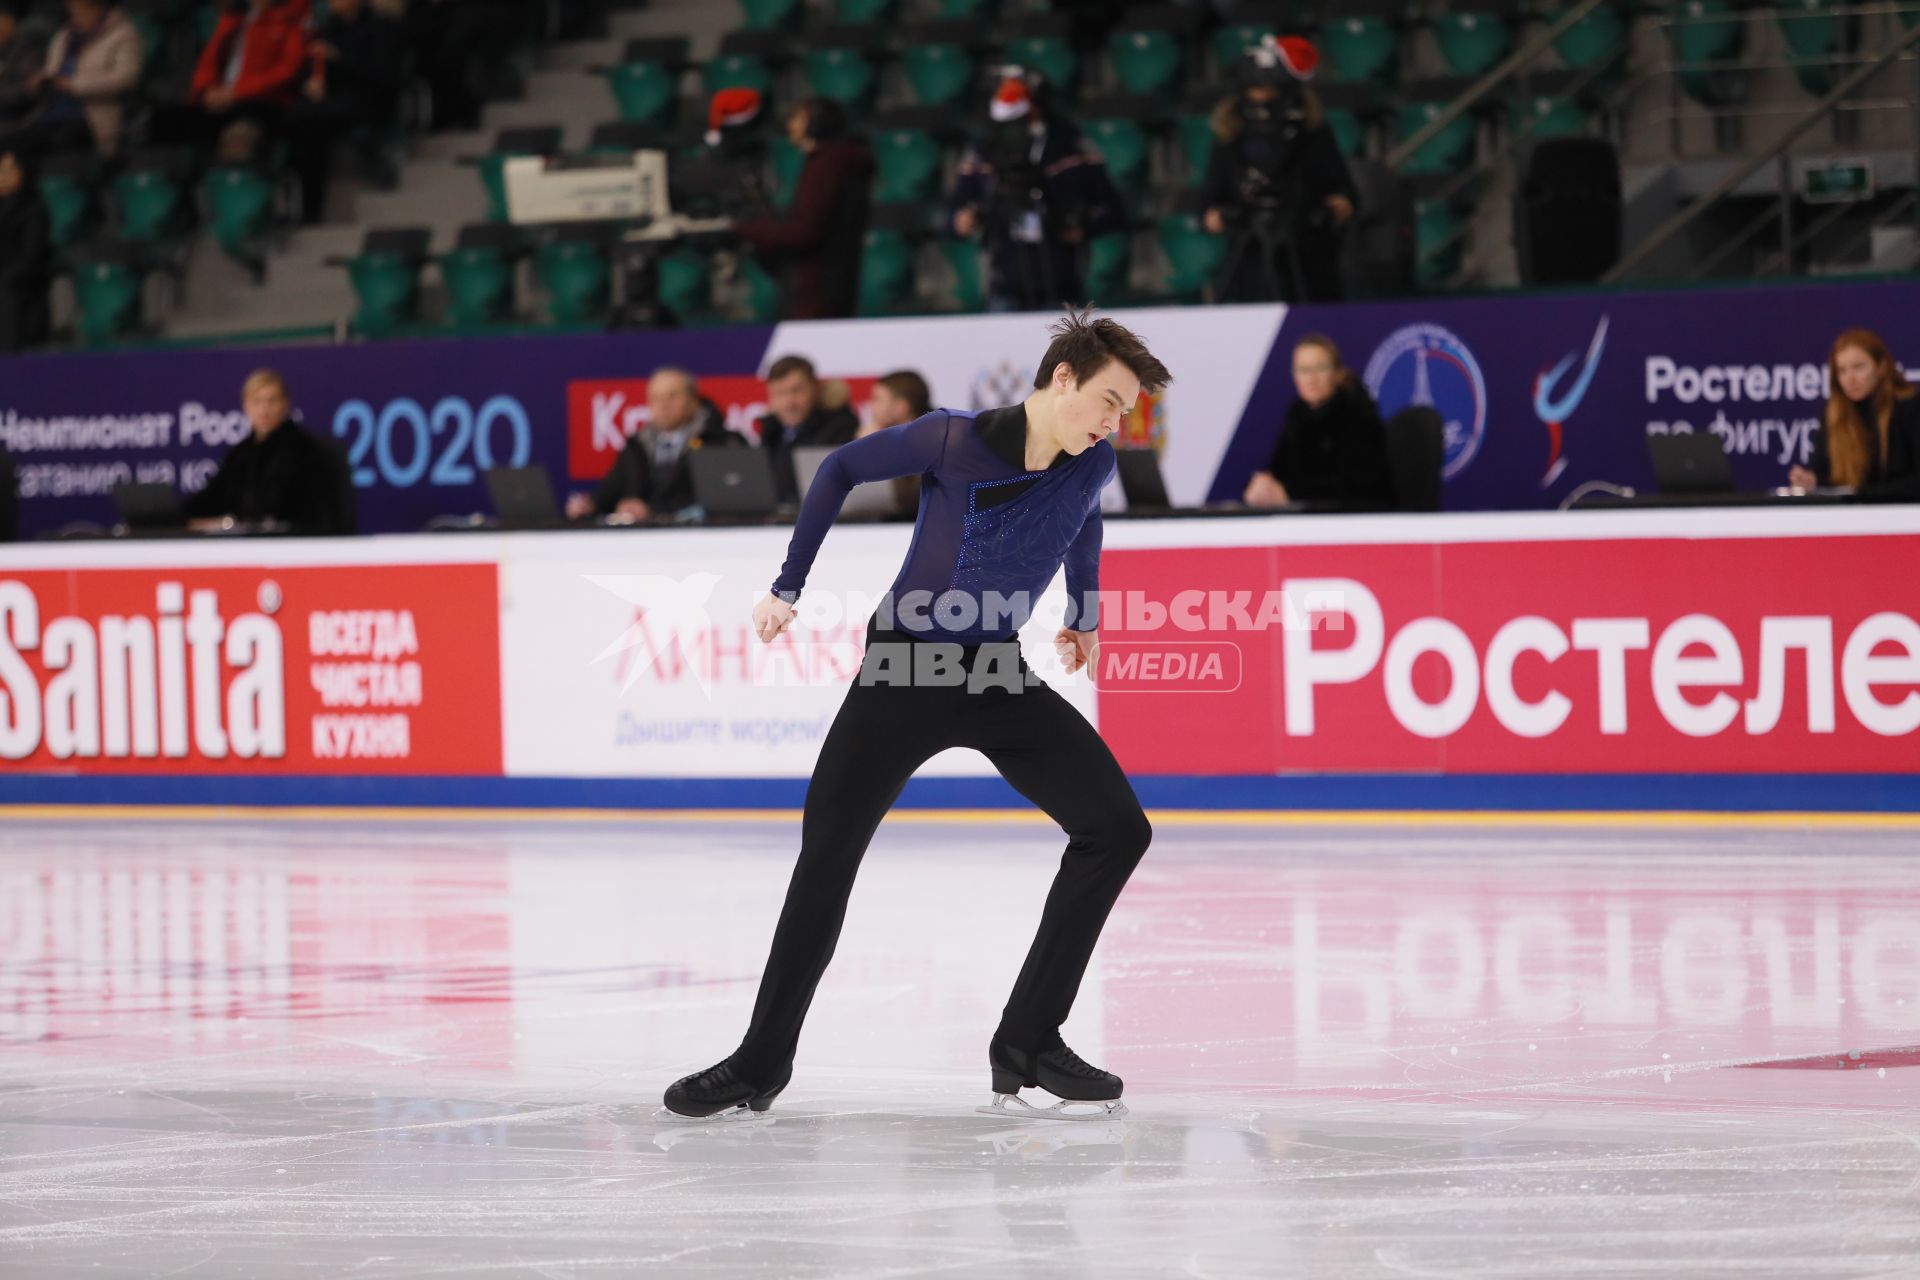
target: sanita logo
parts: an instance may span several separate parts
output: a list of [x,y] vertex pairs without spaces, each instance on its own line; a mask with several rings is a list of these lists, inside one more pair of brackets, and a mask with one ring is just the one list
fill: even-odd
[[1388,336],[1374,352],[1365,369],[1364,379],[1384,418],[1412,406],[1428,406],[1440,414],[1444,429],[1443,479],[1452,479],[1471,464],[1485,436],[1487,398],[1483,374],[1467,345],[1451,331],[1437,325],[1422,323],[1402,327]]
[[1576,375],[1568,382],[1567,377],[1581,357],[1578,351],[1568,353],[1550,369],[1544,370],[1535,379],[1533,407],[1536,414],[1547,427],[1550,435],[1550,450],[1547,466],[1540,483],[1542,489],[1549,486],[1563,473],[1568,461],[1563,452],[1564,424],[1578,408],[1591,384],[1603,353],[1610,318],[1602,316]]
[[[42,623],[40,602],[25,582],[0,580],[0,759],[26,760],[43,746],[52,758],[187,758],[189,751],[203,759],[282,757],[286,755],[282,632],[266,612],[244,613],[229,622],[221,617],[216,591],[186,592],[178,581],[156,583],[154,616],[53,617]],[[270,580],[259,585],[260,608],[271,613],[281,606],[280,588]],[[38,652],[45,685],[25,655]]]

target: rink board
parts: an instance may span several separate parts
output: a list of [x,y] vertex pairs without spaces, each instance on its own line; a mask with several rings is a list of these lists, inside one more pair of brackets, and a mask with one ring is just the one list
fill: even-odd
[[[1107,521],[1102,572],[1108,610],[1099,682],[1062,675],[1050,647],[1064,593],[1058,582],[1022,635],[1031,664],[1099,727],[1150,808],[1920,811],[1920,587],[1897,569],[1920,552],[1920,511],[1829,509]],[[786,528],[387,536],[364,539],[44,544],[12,548],[0,577],[0,802],[794,808],[858,659],[865,617],[906,551],[906,526],[841,526],[828,535],[792,636],[770,647],[752,640],[747,615],[786,551]],[[977,754],[955,749],[927,762],[902,802],[923,808],[1022,804]],[[1204,671],[1193,654],[1227,659]]]

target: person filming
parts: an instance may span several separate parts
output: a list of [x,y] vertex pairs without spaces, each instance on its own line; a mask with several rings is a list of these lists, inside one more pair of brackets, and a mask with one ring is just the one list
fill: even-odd
[[1239,92],[1216,107],[1212,117],[1214,141],[1202,189],[1204,227],[1212,234],[1231,236],[1218,291],[1220,301],[1337,301],[1344,295],[1339,265],[1342,233],[1357,211],[1356,187],[1316,95],[1307,85],[1318,62],[1318,52],[1304,39],[1269,37],[1244,52],[1234,67]]

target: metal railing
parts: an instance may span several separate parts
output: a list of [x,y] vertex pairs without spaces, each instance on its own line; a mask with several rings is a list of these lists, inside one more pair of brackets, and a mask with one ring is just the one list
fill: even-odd
[[1385,167],[1395,171],[1422,147],[1463,115],[1475,109],[1485,98],[1539,58],[1564,34],[1609,0],[1582,0],[1563,13],[1553,22],[1537,31],[1508,57],[1477,80],[1424,125],[1389,151],[1383,160]]
[[1781,177],[1779,203],[1717,251],[1712,261],[1723,261],[1731,246],[1744,244],[1776,218],[1781,223],[1784,265],[1792,263],[1796,241],[1791,222],[1791,185],[1785,151],[1832,113],[1847,106],[1849,97],[1867,81],[1920,47],[1920,26],[1907,31],[1888,48],[1854,68],[1780,136],[1683,209],[1676,212],[1629,251],[1601,281],[1618,284],[1726,197],[1770,164],[1778,167]]

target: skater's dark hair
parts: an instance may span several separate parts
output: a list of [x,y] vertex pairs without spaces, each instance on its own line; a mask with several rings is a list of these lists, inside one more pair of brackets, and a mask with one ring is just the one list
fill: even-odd
[[814,364],[807,357],[796,355],[788,355],[775,360],[769,368],[766,381],[772,383],[797,372],[805,375],[809,380],[818,381]]
[[877,384],[886,387],[892,394],[906,403],[914,418],[918,418],[929,412],[931,407],[930,389],[924,378],[916,372],[909,370],[900,370],[876,379]]
[[1077,385],[1086,382],[1112,361],[1118,361],[1135,374],[1146,392],[1156,392],[1172,381],[1168,370],[1137,335],[1109,317],[1094,318],[1091,308],[1071,310],[1051,327],[1052,341],[1034,376],[1035,389],[1047,387],[1057,366],[1067,362]]

